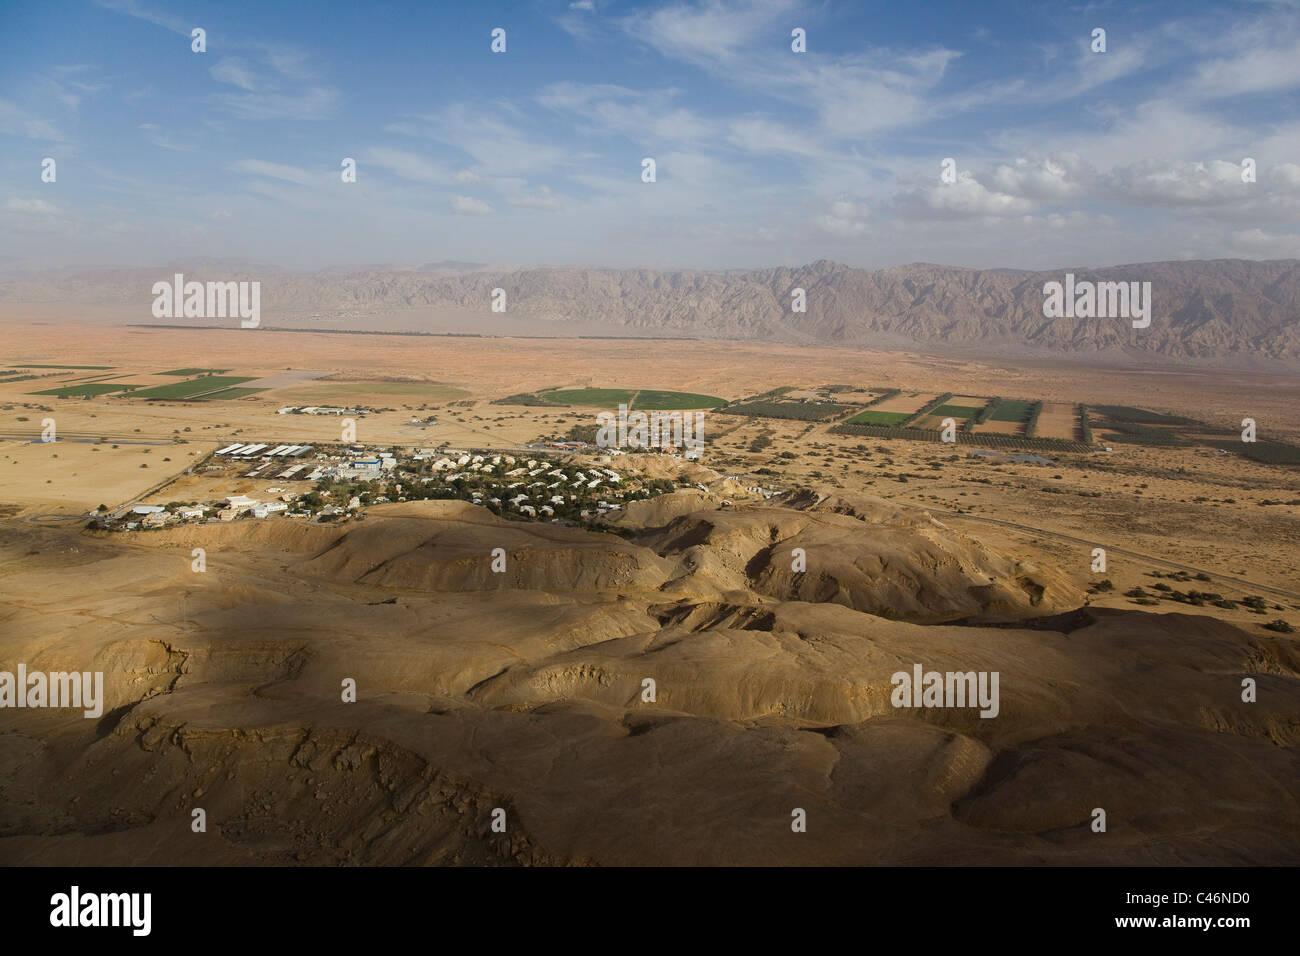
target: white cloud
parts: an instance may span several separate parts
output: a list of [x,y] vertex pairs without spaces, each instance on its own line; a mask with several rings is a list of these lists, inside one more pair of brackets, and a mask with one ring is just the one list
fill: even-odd
[[1023,198],[1060,202],[1081,196],[1093,175],[1075,154],[1066,153],[1059,156],[1026,158],[1021,156],[1010,165],[999,165],[991,174],[990,183],[998,192]]
[[253,74],[244,60],[239,58],[222,58],[209,71],[211,75],[216,81],[235,85],[247,91],[255,91],[257,85]]
[[1018,216],[1031,212],[1036,205],[1029,200],[990,189],[979,181],[967,170],[961,170],[953,183],[935,182],[933,186],[914,188],[900,193],[894,200],[893,206],[907,218],[957,219]]
[[546,87],[536,98],[538,103],[552,110],[568,113],[600,134],[616,131],[638,142],[679,144],[703,139],[712,136],[712,126],[707,120],[691,110],[673,105],[672,101],[682,92],[674,89],[637,90],[610,84],[586,84],[562,82]]
[[317,173],[297,167],[260,160],[246,159],[235,162],[230,168],[239,171],[307,186],[321,185],[325,178],[323,173]]
[[449,186],[456,182],[465,182],[461,173],[455,173],[448,167],[411,152],[393,148],[378,147],[365,149],[360,156],[361,163],[373,165],[389,171],[406,180],[441,186]]
[[1158,157],[1167,160],[1195,161],[1210,156],[1231,155],[1239,151],[1241,156],[1248,155],[1259,134],[1181,100],[1168,98],[1144,101],[1133,107],[1088,117],[1088,122],[1064,130],[1025,126],[994,138],[994,146],[1015,154],[1031,155],[1050,142],[1053,155],[1075,154],[1084,164],[1101,169],[1127,165]]
[[548,187],[540,186],[537,195],[523,195],[511,196],[507,198],[507,203],[514,207],[544,210],[553,210],[558,209],[560,204],[552,195]]
[[1222,255],[1226,254],[1248,258],[1276,259],[1281,258],[1300,258],[1300,235],[1294,234],[1272,235],[1258,228],[1233,232],[1229,237],[1229,249],[1216,254]]
[[1293,89],[1300,85],[1300,37],[1295,34],[1295,23],[1291,22],[1291,36],[1284,35],[1281,39],[1263,33],[1257,26],[1230,37],[1225,42],[1240,47],[1227,56],[1206,60],[1198,65],[1192,88],[1193,93],[1210,98],[1225,98],[1248,94]]
[[4,207],[6,211],[28,214],[41,215],[51,215],[59,213],[58,207],[53,204],[40,199],[14,197],[7,200]]
[[217,93],[210,98],[213,103],[240,118],[250,120],[317,120],[324,119],[331,115],[339,99],[337,91],[331,88],[320,86],[312,86],[295,93],[269,92]]
[[719,0],[706,0],[699,4],[679,3],[661,7],[649,13],[636,13],[619,23],[628,35],[649,44],[666,58],[687,60],[705,68],[716,68],[735,59],[799,9],[795,0],[745,0],[737,3],[724,3]]
[[11,103],[0,99],[0,132],[36,140],[46,140],[62,143],[68,142],[67,138],[50,122],[32,116]]
[[193,151],[194,147],[179,142],[165,130],[155,124],[149,123],[143,123],[138,127],[142,132],[146,140],[152,144],[161,148],[174,151],[185,152]]
[[[490,115],[486,106],[471,106],[459,104],[437,113],[416,115],[385,127],[386,131],[442,142],[456,147],[475,160],[474,172],[485,178],[500,176],[525,175],[571,164],[574,160],[572,150],[564,146],[555,146],[528,138],[519,128],[496,115]],[[508,103],[496,103],[492,112],[513,116],[520,115]]]
[[479,216],[490,215],[493,211],[492,207],[486,202],[468,196],[454,196],[449,201],[450,210],[454,214]]
[[623,19],[619,24],[629,37],[649,45],[667,59],[687,62],[735,88],[772,96],[798,107],[811,110],[825,134],[833,140],[854,138],[876,131],[915,123],[935,114],[944,104],[925,96],[939,84],[958,52],[940,47],[911,51],[876,48],[862,53],[774,56],[768,51],[773,37],[787,38],[795,20],[805,21],[808,13],[792,0],[760,0],[731,4],[708,0],[697,5],[678,4]]
[[1165,162],[1154,160],[1144,161],[1111,170],[1103,179],[1104,189],[1115,199],[1137,204],[1177,206],[1221,204],[1246,201],[1254,198],[1252,190],[1256,184],[1243,184],[1240,165],[1224,161],[1196,162]]
[[870,211],[866,203],[849,196],[839,196],[829,202],[826,212],[815,218],[815,225],[829,235],[840,238],[857,238],[870,232]]
[[145,20],[187,37],[190,36],[192,27],[183,19],[170,14],[149,9],[135,0],[95,0],[98,5],[115,12]]
[[739,149],[751,154],[782,154],[799,157],[816,158],[827,158],[828,154],[819,136],[814,132],[758,117],[746,117],[731,121],[728,140]]

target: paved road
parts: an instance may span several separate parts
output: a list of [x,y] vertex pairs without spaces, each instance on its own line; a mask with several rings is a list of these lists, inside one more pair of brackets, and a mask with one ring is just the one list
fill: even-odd
[[1110,546],[1098,541],[1090,540],[998,519],[927,508],[933,514],[960,520],[968,520],[997,525],[1023,532],[1052,537],[1082,545],[1088,548],[1102,547],[1110,554],[1118,554],[1194,574],[1205,574],[1217,580],[1230,583],[1249,592],[1265,592],[1284,597],[1300,605],[1300,593],[1272,587],[1225,575],[1221,573],[1185,565],[1162,558]]

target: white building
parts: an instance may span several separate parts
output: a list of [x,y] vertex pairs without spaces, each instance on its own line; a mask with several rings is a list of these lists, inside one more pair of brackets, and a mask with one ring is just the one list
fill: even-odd
[[340,473],[345,477],[354,478],[358,477],[377,478],[382,474],[382,464],[381,459],[375,459],[360,459],[345,463],[340,469]]

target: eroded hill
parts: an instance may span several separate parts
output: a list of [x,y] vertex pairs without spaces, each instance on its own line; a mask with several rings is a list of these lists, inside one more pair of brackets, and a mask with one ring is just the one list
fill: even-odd
[[[639,864],[1294,863],[1300,856],[1300,656],[1293,638],[1255,636],[1212,618],[1085,607],[1085,598],[1057,571],[995,550],[912,507],[804,490],[774,501],[729,503],[697,491],[635,505],[618,521],[627,537],[500,520],[472,504],[439,502],[373,507],[364,521],[311,527],[280,519],[109,537],[10,520],[0,533],[2,668],[103,670],[108,701],[99,720],[60,710],[0,711],[0,860],[7,863],[578,863]],[[924,671],[999,673],[996,717],[969,706],[896,708],[891,675]],[[1258,703],[1242,703],[1242,678],[1258,682]],[[204,808],[209,832],[192,833],[191,812]],[[191,571],[193,548],[205,549],[207,571]],[[807,812],[807,832],[791,831],[794,809]],[[1107,832],[1090,829],[1094,809],[1106,810]],[[506,812],[506,833],[490,829],[494,808]],[[342,701],[344,680],[356,681],[356,703]],[[494,548],[505,551],[505,572],[492,571]]]

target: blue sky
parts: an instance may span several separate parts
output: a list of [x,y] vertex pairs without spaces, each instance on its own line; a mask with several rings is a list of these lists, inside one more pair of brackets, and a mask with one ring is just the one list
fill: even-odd
[[[509,265],[724,268],[801,264],[823,257],[873,269],[921,261],[980,267],[1046,268],[1185,258],[1300,257],[1300,9],[1295,2],[1054,3],[612,2],[297,4],[123,0],[22,4],[0,0],[0,271],[91,265],[156,265],[194,258],[255,260],[294,269],[405,265],[450,259]],[[357,160],[357,183],[339,179],[343,157]],[[655,158],[657,182],[641,182],[642,158]],[[191,52],[192,28],[206,30],[207,52]],[[807,53],[791,51],[792,29],[807,31]],[[57,182],[40,181],[45,156],[57,162]],[[1258,181],[1243,184],[1240,163],[1255,159]],[[506,29],[506,53],[492,53],[490,33]],[[1106,53],[1089,49],[1097,27],[1106,29]],[[940,181],[945,157],[955,159],[956,182]]]

